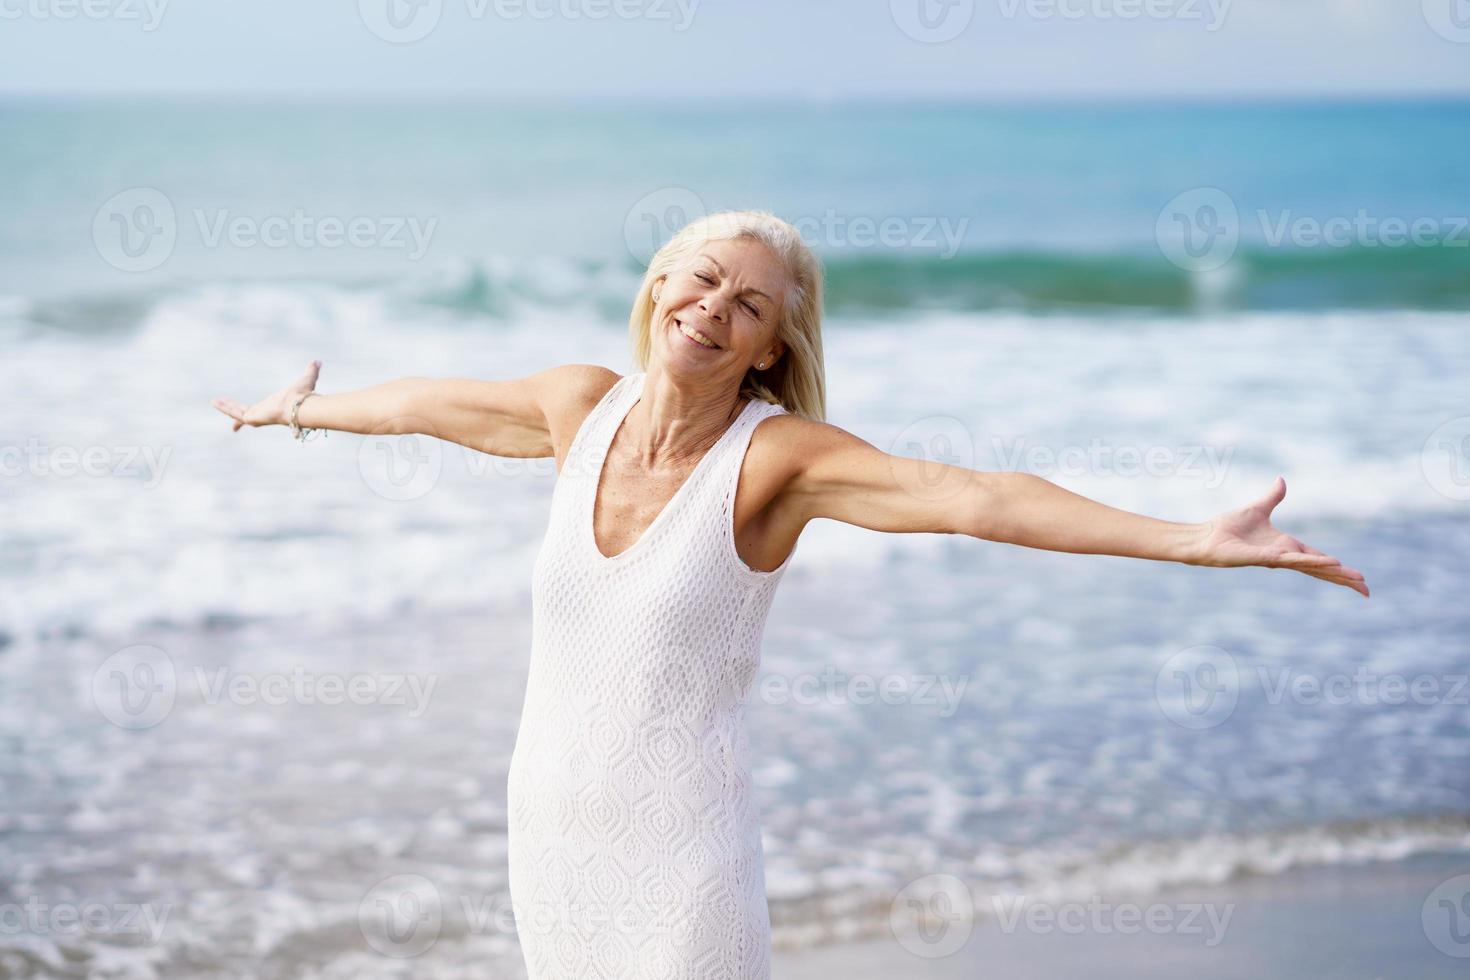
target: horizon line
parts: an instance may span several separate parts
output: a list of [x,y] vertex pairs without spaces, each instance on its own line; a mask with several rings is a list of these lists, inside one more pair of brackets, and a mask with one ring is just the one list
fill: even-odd
[[858,94],[834,96],[751,95],[747,96],[670,97],[570,95],[562,96],[500,96],[477,93],[439,93],[405,94],[325,92],[295,93],[224,91],[208,93],[165,91],[115,92],[93,91],[57,92],[0,90],[0,103],[57,103],[205,105],[232,104],[290,105],[403,106],[442,105],[446,106],[604,108],[626,109],[683,108],[746,108],[771,107],[816,109],[867,106],[1012,108],[1098,106],[1118,107],[1352,105],[1470,101],[1470,88],[1452,89],[1299,92],[1293,93],[1186,93],[1162,96],[1154,93],[994,95],[977,93]]

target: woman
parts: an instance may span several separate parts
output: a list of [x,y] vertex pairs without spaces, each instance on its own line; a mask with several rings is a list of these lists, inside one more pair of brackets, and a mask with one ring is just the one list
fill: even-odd
[[533,647],[525,703],[508,779],[510,885],[522,948],[532,978],[769,977],[770,946],[759,823],[753,804],[742,715],[759,665],[759,642],[771,600],[805,525],[822,517],[881,531],[949,533],[1055,551],[1115,555],[1220,567],[1257,565],[1295,570],[1369,595],[1362,575],[1271,526],[1269,516],[1286,492],[1280,477],[1260,500],[1198,524],[1165,522],[1105,506],[1024,473],[975,471],[889,455],[824,420],[820,265],[792,226],[765,212],[724,212],[690,223],[654,256],[632,308],[631,336],[638,372],[624,377],[596,365],[565,365],[512,381],[406,379],[351,393],[315,396],[318,361],[296,383],[251,407],[220,398],[214,404],[240,427],[278,424],[364,433],[424,433],[503,457],[554,457],[559,470],[548,529],[533,574]]

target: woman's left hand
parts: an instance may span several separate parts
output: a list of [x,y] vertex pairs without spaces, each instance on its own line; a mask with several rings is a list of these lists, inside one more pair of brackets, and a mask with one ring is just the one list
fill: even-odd
[[1285,480],[1278,476],[1271,490],[1253,503],[1221,514],[1206,523],[1198,559],[1194,564],[1216,567],[1260,566],[1292,569],[1314,577],[1350,588],[1366,597],[1370,594],[1361,572],[1343,565],[1336,559],[1273,527],[1269,519],[1272,511],[1286,495]]

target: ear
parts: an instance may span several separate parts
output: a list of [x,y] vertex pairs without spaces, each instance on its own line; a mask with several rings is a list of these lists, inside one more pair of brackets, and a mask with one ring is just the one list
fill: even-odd
[[774,337],[766,355],[763,359],[766,364],[765,370],[771,369],[779,360],[784,355],[786,348],[784,342],[778,337]]
[[660,295],[667,278],[667,274],[661,274],[653,283],[651,294],[652,301],[656,304]]

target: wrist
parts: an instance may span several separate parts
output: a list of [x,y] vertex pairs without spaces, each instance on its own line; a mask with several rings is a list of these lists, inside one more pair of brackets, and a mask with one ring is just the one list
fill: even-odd
[[1181,525],[1181,531],[1174,560],[1187,565],[1206,565],[1206,544],[1213,525],[1212,520],[1203,522],[1191,523]]
[[317,430],[303,424],[300,418],[302,405],[315,394],[314,390],[292,395],[289,401],[287,410],[285,423],[290,429],[294,438],[300,441],[304,441]]

